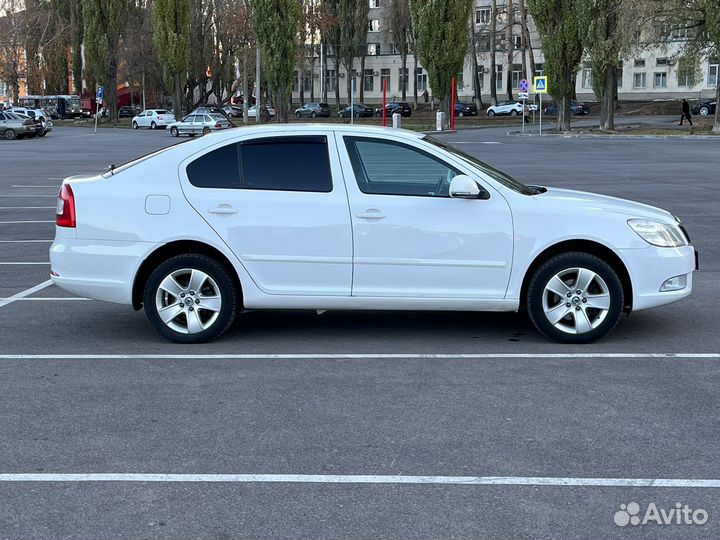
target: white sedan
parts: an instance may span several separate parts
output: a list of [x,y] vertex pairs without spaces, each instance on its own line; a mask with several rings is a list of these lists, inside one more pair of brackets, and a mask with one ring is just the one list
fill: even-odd
[[169,340],[186,343],[208,341],[227,331],[239,311],[254,309],[339,309],[517,311],[526,308],[539,331],[553,340],[571,343],[592,342],[614,329],[622,314],[680,301],[691,293],[697,254],[679,220],[665,210],[621,199],[570,190],[525,185],[469,155],[419,132],[359,126],[283,124],[222,131],[147,155],[98,176],[66,178],[58,196],[56,235],[50,251],[52,280],[60,287],[81,296],[144,308],[151,325]]
[[[255,118],[256,114],[257,107],[258,106],[254,105],[248,108],[248,118]],[[268,112],[268,113],[271,118],[276,116],[276,110],[271,106],[267,106]]]
[[[523,110],[523,104],[519,101],[500,101],[497,105],[489,106],[486,112],[488,116],[505,115],[517,116],[522,114]],[[528,106],[528,110],[531,110]]]
[[148,109],[133,117],[132,122],[132,126],[134,129],[145,128],[155,129],[160,128],[164,128],[175,121],[174,115],[170,111],[163,109]]

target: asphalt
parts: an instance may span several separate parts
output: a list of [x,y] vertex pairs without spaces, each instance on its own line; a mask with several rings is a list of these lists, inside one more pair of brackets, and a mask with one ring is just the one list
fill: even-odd
[[[720,493],[717,488],[618,487],[534,484],[527,479],[719,479],[718,358],[696,355],[720,352],[718,316],[720,247],[715,235],[720,228],[718,175],[720,140],[600,140],[510,137],[500,126],[441,135],[446,140],[529,183],[585,189],[664,207],[682,217],[702,258],[693,296],[679,304],[630,315],[608,338],[589,346],[562,346],[545,341],[520,314],[346,312],[254,312],[245,314],[222,340],[202,346],[174,346],[154,334],[141,313],[124,306],[77,299],[53,286],[0,308],[0,501],[0,538],[717,538],[720,534]],[[0,143],[0,262],[45,263],[53,231],[55,194],[63,176],[95,172],[178,141],[165,132],[60,127],[46,138]],[[511,477],[515,485],[271,482],[19,482],[2,476],[25,473],[265,474]],[[630,501],[672,509],[677,502],[708,511],[707,524],[615,526],[613,514]],[[0,265],[0,297],[7,298],[47,280],[49,265],[39,264]],[[405,355],[371,359],[370,354]],[[686,356],[649,357],[670,352]]]

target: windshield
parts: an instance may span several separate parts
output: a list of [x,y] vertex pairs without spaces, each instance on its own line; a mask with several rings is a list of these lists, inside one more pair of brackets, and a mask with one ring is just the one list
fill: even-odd
[[158,114],[170,114],[169,111],[160,109],[162,110],[156,110],[154,111]]
[[536,191],[516,180],[505,173],[462,151],[430,136],[426,136],[422,139],[452,154],[500,183],[504,186],[524,195],[535,195]]

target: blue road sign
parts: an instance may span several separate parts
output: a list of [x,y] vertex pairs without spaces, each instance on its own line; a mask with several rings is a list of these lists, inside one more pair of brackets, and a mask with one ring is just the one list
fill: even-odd
[[535,76],[534,79],[534,93],[548,93],[548,87],[547,76]]
[[103,86],[98,86],[96,97],[96,99],[98,102],[102,102],[104,97],[104,90]]
[[529,92],[529,83],[526,79],[522,79],[519,84],[519,88],[520,92],[525,93]]

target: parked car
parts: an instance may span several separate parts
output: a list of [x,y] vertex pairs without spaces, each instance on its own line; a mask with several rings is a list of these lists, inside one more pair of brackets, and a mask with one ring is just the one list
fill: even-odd
[[33,117],[26,114],[22,114],[12,111],[23,120],[27,120],[29,119],[33,121],[35,125],[35,133],[26,135],[29,137],[33,137],[36,136],[43,137],[53,130],[53,124],[49,116],[45,120],[45,117],[39,117],[37,116]]
[[36,121],[26,116],[21,116],[12,112],[7,110],[0,113],[0,136],[6,140],[21,139],[25,137],[34,137],[36,134]]
[[495,105],[490,106],[486,111],[487,115],[491,117],[504,115],[517,116],[523,114],[523,105],[521,101],[513,100],[504,100]]
[[225,110],[219,107],[215,106],[205,105],[207,106],[199,106],[192,110],[189,114],[218,114],[223,116],[229,120],[229,115],[225,111]]
[[[393,116],[391,115],[397,112],[403,117],[410,117],[412,114],[412,109],[410,105],[406,102],[401,102],[394,101],[386,103],[385,108],[386,112],[386,116]],[[382,116],[382,107],[380,107],[375,109],[375,116]]]
[[329,104],[324,103],[310,102],[295,110],[295,114],[297,118],[304,118],[327,117],[331,117],[331,110]]
[[165,109],[149,109],[140,113],[132,119],[132,126],[134,129],[145,128],[155,129],[160,128],[165,128],[171,123],[175,121],[174,114]]
[[[248,118],[255,118],[256,114],[257,105],[254,105],[248,108]],[[276,116],[276,110],[271,106],[266,106],[268,113],[271,118]]]
[[[574,100],[571,100],[570,107],[571,114],[576,115],[588,115],[590,112],[589,106],[585,103]],[[553,104],[553,105],[546,107],[543,112],[549,116],[556,116],[558,113],[558,108],[557,104]]]
[[184,343],[209,341],[227,331],[239,311],[258,309],[342,309],[510,311],[526,310],[539,332],[559,342],[586,343],[603,337],[615,327],[624,313],[672,303],[691,294],[697,255],[680,221],[667,211],[626,200],[565,189],[527,186],[470,155],[422,133],[365,126],[289,124],[224,131],[183,144],[170,146],[94,177],[65,178],[58,197],[55,239],[50,249],[51,279],[61,288],[83,297],[143,307],[152,326],[169,340]]
[[360,118],[373,117],[374,112],[372,108],[361,103],[356,103],[351,106],[349,106],[339,111],[338,116],[341,118],[350,118],[351,116],[355,118]]
[[135,116],[140,112],[137,108],[130,106],[121,106],[118,110],[118,118],[131,118]]
[[230,118],[242,118],[243,114],[243,110],[241,106],[231,105],[226,105],[222,109],[226,117]]
[[224,115],[216,114],[197,114],[193,113],[185,117],[179,122],[174,122],[168,125],[171,135],[177,137],[181,134],[186,134],[190,136],[199,135],[205,135],[217,130],[226,129],[233,126],[230,122]]
[[694,115],[706,116],[710,115],[715,114],[717,102],[713,99],[706,99],[702,100],[699,100],[694,103],[691,110]]
[[34,119],[36,118],[43,122],[51,119],[51,114],[47,111],[41,108],[37,109],[33,108],[21,107],[11,107],[9,111],[17,114],[21,114],[29,117]]
[[469,103],[457,102],[455,105],[454,115],[459,117],[470,116],[477,116],[478,112],[477,107],[474,103]]

